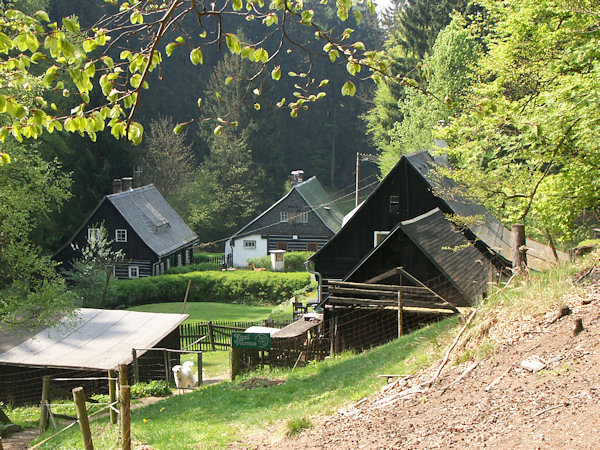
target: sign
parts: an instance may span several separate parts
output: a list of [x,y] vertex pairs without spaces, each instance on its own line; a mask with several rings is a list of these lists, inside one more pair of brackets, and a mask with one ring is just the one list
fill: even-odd
[[248,333],[232,332],[232,348],[253,349],[271,349],[271,338],[270,334],[266,333]]

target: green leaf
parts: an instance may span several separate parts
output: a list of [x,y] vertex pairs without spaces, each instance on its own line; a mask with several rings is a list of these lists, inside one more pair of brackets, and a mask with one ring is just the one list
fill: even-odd
[[231,52],[235,54],[240,53],[241,53],[241,44],[240,46],[239,40],[236,35],[230,33],[226,33],[226,43]]
[[356,88],[354,84],[350,81],[346,81],[341,90],[342,95],[345,96],[354,96],[356,91]]
[[312,10],[305,10],[303,11],[302,12],[301,19],[301,23],[304,25],[308,26],[312,25],[312,21],[314,16],[314,11]]
[[79,32],[80,29],[78,21],[76,17],[72,16],[73,17],[66,17],[62,19],[63,26],[69,31],[75,33]]
[[271,73],[272,79],[277,81],[280,79],[281,75],[281,69],[279,65],[273,69]]
[[198,98],[197,100],[197,104],[198,108],[202,109],[202,98]]
[[222,125],[218,125],[213,131],[213,134],[216,136],[218,136],[222,134],[223,127]]
[[198,47],[193,49],[190,53],[190,58],[191,62],[195,65],[199,64],[203,64],[203,55],[200,47]]
[[174,50],[179,44],[173,42],[168,44],[167,45],[165,49],[167,56],[171,56]]
[[238,11],[242,9],[243,5],[242,0],[232,0],[232,6],[234,10],[234,11]]
[[233,81],[233,77],[229,76],[228,76],[225,81],[225,84],[228,85]]
[[183,129],[184,129],[185,125],[184,123],[179,123],[174,127],[173,132],[176,134],[180,134]]

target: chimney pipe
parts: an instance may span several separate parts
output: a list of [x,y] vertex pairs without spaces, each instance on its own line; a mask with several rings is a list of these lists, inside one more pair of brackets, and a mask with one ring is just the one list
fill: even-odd
[[122,179],[122,187],[123,191],[127,191],[132,190],[132,182],[133,178],[131,177],[125,177],[123,178]]
[[304,171],[302,170],[295,170],[291,172],[291,184],[294,185],[301,183],[303,180]]
[[122,192],[123,188],[123,184],[121,179],[114,179],[113,182],[113,194],[119,193]]

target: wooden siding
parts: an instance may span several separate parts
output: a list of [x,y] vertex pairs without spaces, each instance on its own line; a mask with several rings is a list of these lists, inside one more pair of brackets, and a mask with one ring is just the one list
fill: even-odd
[[320,248],[328,241],[329,237],[310,236],[312,237],[298,236],[298,239],[293,239],[293,236],[289,235],[272,235],[268,237],[268,251],[276,250],[279,243],[287,243],[287,252],[298,251],[302,252],[307,251],[307,244],[316,244]]

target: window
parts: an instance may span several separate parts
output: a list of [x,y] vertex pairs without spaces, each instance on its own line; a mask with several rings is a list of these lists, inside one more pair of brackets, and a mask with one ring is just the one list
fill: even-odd
[[129,279],[135,279],[139,278],[139,270],[138,266],[129,266],[128,269],[128,273]]
[[101,237],[102,233],[102,229],[100,228],[95,228],[90,227],[88,230],[87,236],[88,242],[94,241],[99,239]]
[[301,212],[300,215],[300,223],[308,223],[309,216],[308,212]]
[[283,250],[287,251],[288,249],[288,243],[286,242],[277,242],[277,250]]
[[288,222],[289,218],[288,213],[287,211],[283,211],[281,212],[280,213],[280,222]]
[[318,249],[318,243],[314,242],[310,242],[306,243],[306,251],[312,252],[316,252]]
[[375,231],[374,234],[374,247],[378,246],[385,238],[389,233],[389,231]]
[[186,249],[185,252],[185,263],[186,265],[190,264],[192,249]]
[[182,255],[183,254],[179,253],[177,255],[177,266],[182,266]]
[[244,249],[247,249],[252,250],[256,248],[256,241],[254,240],[245,240],[244,239],[243,244]]
[[389,208],[390,214],[398,214],[400,210],[400,200],[398,195],[391,195],[389,199]]
[[125,229],[116,229],[115,232],[115,241],[118,242],[127,242],[127,230]]

